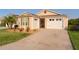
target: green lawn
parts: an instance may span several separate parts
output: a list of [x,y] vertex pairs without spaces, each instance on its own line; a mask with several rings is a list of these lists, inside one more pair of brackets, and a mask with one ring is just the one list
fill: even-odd
[[4,30],[0,30],[0,46],[3,45],[14,42],[23,38],[29,35],[29,34],[17,32],[8,32]]
[[74,48],[77,50],[79,50],[79,31],[68,31],[69,33],[70,38]]

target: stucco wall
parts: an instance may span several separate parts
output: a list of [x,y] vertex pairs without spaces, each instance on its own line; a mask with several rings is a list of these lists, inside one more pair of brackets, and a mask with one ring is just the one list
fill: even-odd
[[[29,25],[30,29],[39,29],[39,18],[35,17],[29,17]],[[35,20],[36,19],[38,20]]]
[[33,29],[33,17],[29,17],[29,25],[30,29]]
[[20,29],[21,27],[21,17],[18,17],[16,21],[18,26],[19,26]]
[[63,17],[64,21],[63,19],[64,26],[63,24],[64,29],[67,29],[68,27],[68,17]]

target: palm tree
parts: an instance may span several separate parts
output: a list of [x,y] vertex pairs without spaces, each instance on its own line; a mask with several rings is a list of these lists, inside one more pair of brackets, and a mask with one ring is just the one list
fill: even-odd
[[12,29],[12,25],[16,23],[16,15],[11,15],[10,16],[6,16],[4,17],[4,21],[3,21],[5,25],[6,23],[8,27]]

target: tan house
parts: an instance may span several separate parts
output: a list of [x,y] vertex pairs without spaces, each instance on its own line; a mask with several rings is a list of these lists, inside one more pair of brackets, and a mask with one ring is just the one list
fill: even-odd
[[36,14],[26,13],[24,13],[18,16],[17,19],[17,24],[19,27],[20,28],[24,28],[26,30],[28,26],[31,30],[36,29],[42,29],[40,28],[49,29],[66,29],[68,26],[68,17],[64,15],[56,13],[57,12],[53,12],[48,10],[42,10]]

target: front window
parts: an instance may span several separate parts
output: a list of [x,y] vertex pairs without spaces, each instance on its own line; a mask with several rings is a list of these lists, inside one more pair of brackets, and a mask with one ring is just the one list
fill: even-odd
[[22,20],[22,25],[26,25],[27,27],[28,23],[28,17],[23,17]]
[[24,26],[24,21],[23,24]]
[[26,24],[27,26],[27,21]]

